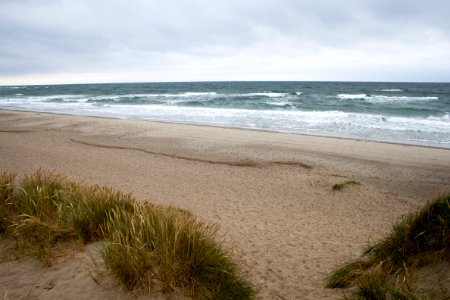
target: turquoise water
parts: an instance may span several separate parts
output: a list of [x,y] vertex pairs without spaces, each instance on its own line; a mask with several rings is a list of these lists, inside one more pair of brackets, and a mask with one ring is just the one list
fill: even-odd
[[268,130],[285,132],[354,138],[450,148],[450,83],[370,83],[348,82],[200,82],[196,83],[146,83],[28,86],[0,86],[0,108],[120,118],[175,122]]

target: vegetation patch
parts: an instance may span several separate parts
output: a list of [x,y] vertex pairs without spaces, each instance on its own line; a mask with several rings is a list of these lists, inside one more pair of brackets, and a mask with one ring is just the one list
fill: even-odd
[[335,191],[340,191],[344,189],[345,187],[355,185],[359,185],[362,183],[355,181],[351,180],[341,183],[337,183],[333,185],[332,190]]
[[156,284],[166,292],[202,299],[251,299],[255,297],[254,287],[242,276],[238,263],[217,238],[218,225],[204,222],[187,211],[177,208],[160,206],[149,202],[137,202],[132,195],[119,192],[107,187],[91,186],[76,182],[63,175],[39,170],[31,175],[25,177],[15,186],[15,174],[7,173],[0,173],[0,238],[14,240],[13,250],[16,256],[32,256],[47,265],[54,263],[56,257],[62,254],[67,247],[105,240],[105,247],[100,251],[105,267],[127,289],[149,291]]
[[445,194],[437,197],[425,205],[421,210],[409,214],[393,227],[393,231],[381,241],[368,246],[359,261],[347,264],[336,270],[328,277],[326,286],[330,288],[346,288],[353,287],[350,299],[450,299],[449,291],[445,289],[429,289],[419,288],[420,284],[411,275],[414,270],[420,267],[437,263],[450,263],[450,194]]

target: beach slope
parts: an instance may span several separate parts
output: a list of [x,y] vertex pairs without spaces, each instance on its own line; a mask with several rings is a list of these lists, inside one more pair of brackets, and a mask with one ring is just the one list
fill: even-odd
[[[227,245],[233,248],[243,258],[249,279],[257,286],[263,299],[342,299],[342,292],[324,288],[324,277],[337,266],[358,256],[368,241],[382,238],[402,215],[416,209],[438,193],[450,190],[450,150],[354,140],[202,126],[110,119],[0,110],[0,172],[9,171],[21,174],[30,173],[39,168],[58,171],[88,183],[107,185],[126,192],[133,192],[138,199],[146,199],[187,209],[208,221],[219,223]],[[61,294],[67,299],[78,299],[77,290],[83,289],[79,283],[85,281],[92,298],[105,298],[116,294],[90,281],[88,274],[75,256],[45,271],[30,266],[17,269],[28,262],[0,263],[0,286],[13,298],[30,294],[44,299]],[[346,185],[340,190],[333,190],[333,185],[353,180],[360,184]],[[63,272],[66,265],[72,272]],[[85,279],[73,280],[84,274]],[[50,289],[46,288],[49,281],[53,283]]]

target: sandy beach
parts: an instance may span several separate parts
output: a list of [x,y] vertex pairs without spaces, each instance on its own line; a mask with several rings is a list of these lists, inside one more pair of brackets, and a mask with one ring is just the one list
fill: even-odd
[[[227,246],[234,247],[236,252],[244,261],[248,279],[258,287],[262,299],[342,299],[342,291],[324,288],[324,277],[338,265],[358,257],[368,242],[382,238],[402,215],[421,206],[430,198],[442,192],[450,190],[450,149],[433,148],[345,139],[190,125],[86,117],[0,110],[0,172],[9,171],[24,174],[40,168],[61,172],[75,179],[94,184],[107,185],[126,192],[131,192],[138,198],[177,206],[188,210],[210,222],[219,222]],[[43,268],[27,260],[0,263],[0,292],[14,299],[31,295],[40,299],[123,298],[126,294],[118,291],[114,284],[97,284],[90,278],[86,269],[87,253],[75,253],[50,268]],[[332,191],[333,185],[349,180],[359,181],[361,185],[349,186],[340,191]]]

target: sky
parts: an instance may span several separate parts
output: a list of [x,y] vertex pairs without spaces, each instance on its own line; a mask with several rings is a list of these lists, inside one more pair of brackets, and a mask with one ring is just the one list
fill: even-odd
[[450,0],[309,0],[129,0],[0,0],[0,85],[121,82],[230,81],[279,81],[405,81],[450,82]]

